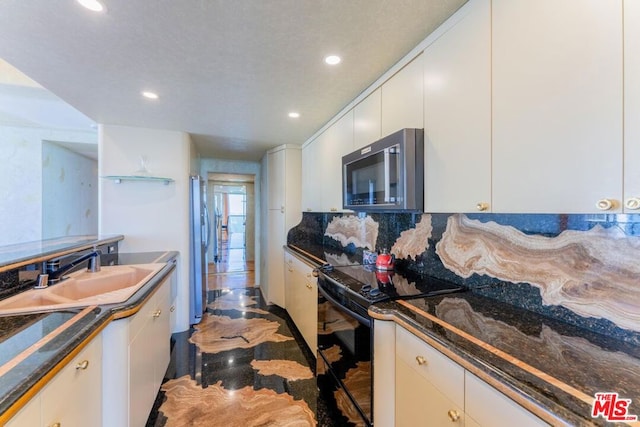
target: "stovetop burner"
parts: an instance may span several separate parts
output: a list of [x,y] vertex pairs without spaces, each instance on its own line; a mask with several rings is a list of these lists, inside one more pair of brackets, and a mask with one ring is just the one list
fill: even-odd
[[412,274],[405,275],[394,271],[378,271],[371,265],[358,265],[336,266],[326,264],[320,269],[324,275],[340,286],[344,287],[344,291],[351,294],[359,300],[361,304],[369,305],[374,303],[388,300],[416,298],[463,291],[467,289],[458,285],[431,277]]

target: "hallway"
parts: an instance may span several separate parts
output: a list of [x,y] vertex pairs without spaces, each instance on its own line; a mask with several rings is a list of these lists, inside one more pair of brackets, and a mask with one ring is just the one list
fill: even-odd
[[265,304],[259,289],[255,285],[255,274],[253,262],[245,262],[244,250],[234,249],[234,233],[230,235],[219,262],[209,264],[207,307],[201,323],[184,332],[172,335],[171,360],[146,427],[198,426],[245,427],[271,426],[280,427],[333,426],[333,422],[325,415],[324,404],[318,397],[315,375],[315,358],[286,312],[278,306]]

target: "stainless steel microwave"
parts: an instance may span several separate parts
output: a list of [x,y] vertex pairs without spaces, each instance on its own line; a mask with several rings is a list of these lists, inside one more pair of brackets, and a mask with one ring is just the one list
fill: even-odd
[[342,158],[343,194],[343,208],[358,211],[423,211],[424,199],[424,134],[423,129],[406,128],[389,135]]

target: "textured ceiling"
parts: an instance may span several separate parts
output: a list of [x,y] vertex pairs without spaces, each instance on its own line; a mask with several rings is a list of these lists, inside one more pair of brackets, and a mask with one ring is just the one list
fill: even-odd
[[[467,0],[104,0],[107,13],[97,14],[81,8],[74,0],[5,0],[0,3],[0,57],[96,122],[190,132],[203,157],[256,160],[269,148],[285,143],[301,144],[422,40]],[[329,54],[339,54],[344,61],[336,67],[325,66],[322,59]],[[160,95],[160,100],[152,101],[140,97],[141,90],[152,90]],[[297,110],[302,116],[294,120],[286,115]]]

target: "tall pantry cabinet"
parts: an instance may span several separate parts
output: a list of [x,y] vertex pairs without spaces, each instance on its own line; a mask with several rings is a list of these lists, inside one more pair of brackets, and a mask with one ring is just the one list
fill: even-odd
[[266,256],[261,257],[263,261],[260,284],[263,295],[269,302],[285,308],[284,266],[283,247],[286,243],[288,231],[301,221],[301,147],[292,145],[282,145],[268,151],[262,163],[263,169],[264,189],[263,193],[266,197],[266,225],[263,229],[263,237],[261,241],[261,251]]

